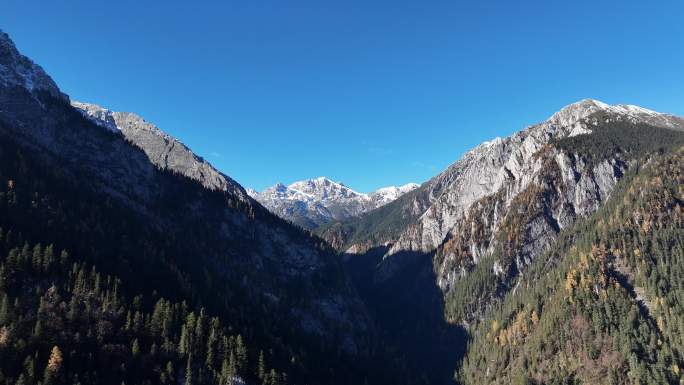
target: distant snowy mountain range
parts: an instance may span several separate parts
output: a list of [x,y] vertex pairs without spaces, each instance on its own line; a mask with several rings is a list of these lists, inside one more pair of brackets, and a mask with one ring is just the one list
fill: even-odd
[[417,183],[410,183],[400,186],[392,186],[381,188],[368,194],[356,192],[341,183],[335,182],[325,177],[294,182],[288,186],[279,183],[260,192],[251,189],[247,189],[248,194],[278,216],[293,222],[305,228],[312,229],[335,220],[340,220],[356,216],[384,205],[419,187]]

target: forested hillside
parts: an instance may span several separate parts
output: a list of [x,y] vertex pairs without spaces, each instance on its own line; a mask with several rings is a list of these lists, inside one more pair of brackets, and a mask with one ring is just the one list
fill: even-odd
[[121,278],[102,274],[93,267],[70,257],[67,251],[56,251],[53,246],[30,245],[21,241],[21,234],[2,230],[0,234],[0,352],[0,383],[5,384],[122,384],[237,384],[245,381],[266,384],[287,384],[287,375],[267,368],[264,351],[250,351],[241,335],[237,334],[218,317],[209,315],[205,309],[190,308],[186,302],[172,302],[157,295],[125,297]]
[[[15,143],[4,137],[0,142],[0,224],[2,239],[0,243],[0,368],[7,384],[32,384],[52,376],[51,383],[117,384],[124,383],[175,383],[226,384],[243,377],[253,383],[276,384],[287,383],[287,375],[280,370],[271,372],[272,364],[313,378],[309,368],[301,367],[303,359],[280,334],[270,334],[276,320],[255,316],[260,309],[234,283],[213,281],[210,271],[182,255],[195,247],[192,238],[181,240],[168,239],[145,226],[141,218],[112,201],[101,201],[87,189],[76,189],[66,180],[61,179],[59,168],[45,166]],[[61,354],[61,370],[44,371],[50,355]],[[222,287],[222,294],[209,296],[207,290]],[[51,353],[55,347],[60,353]]]
[[501,302],[492,307],[472,331],[472,339],[457,378],[464,384],[657,384],[684,382],[682,370],[684,347],[684,279],[684,146],[670,154],[658,155],[635,167],[620,184],[608,202],[591,219],[581,222],[562,236],[556,246],[533,264]]
[[[684,143],[684,132],[622,121],[609,121],[590,133],[556,140],[538,152],[537,157],[544,160],[539,175],[539,182],[531,185],[512,200],[510,209],[503,214],[495,209],[502,206],[505,198],[504,192],[485,197],[474,205],[456,231],[436,250],[434,259],[435,269],[445,271],[465,271],[448,289],[446,295],[446,316],[452,322],[469,322],[481,316],[483,309],[517,284],[517,278],[533,260],[525,249],[538,240],[540,234],[532,230],[530,224],[539,221],[550,223],[555,233],[563,234],[552,213],[558,211],[564,194],[573,189],[575,182],[563,179],[563,172],[552,159],[556,156],[555,148],[569,155],[572,162],[586,164],[590,170],[607,159],[617,159],[612,167],[621,174],[630,169],[629,164],[642,162],[650,156],[675,150]],[[471,250],[472,243],[483,249],[491,248],[492,252],[474,263]],[[492,222],[497,215],[502,215],[501,225],[493,230],[486,225]],[[600,113],[592,115],[589,119],[603,120],[604,116]],[[589,177],[598,178],[594,172]]]

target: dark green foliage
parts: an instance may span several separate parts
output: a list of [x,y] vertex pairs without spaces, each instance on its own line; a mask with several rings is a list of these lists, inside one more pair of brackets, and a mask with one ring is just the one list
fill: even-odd
[[493,274],[493,266],[496,256],[492,255],[484,258],[468,272],[465,276],[458,280],[454,289],[450,291],[445,300],[445,315],[447,319],[463,321],[470,318],[475,314],[479,314],[486,305],[497,292],[502,285],[501,279]]
[[[144,383],[151,384],[177,384],[182,377],[196,384],[231,384],[239,377],[248,379],[257,378],[257,366],[248,360],[248,350],[240,335],[231,335],[225,322],[216,317],[210,317],[203,307],[195,313],[187,304],[143,296],[127,297],[121,294],[121,279],[111,276],[105,276],[87,264],[69,259],[55,262],[52,247],[21,246],[5,242],[0,245],[0,280],[4,283],[0,289],[0,303],[3,309],[11,308],[0,321],[0,368],[4,377],[2,384],[26,383],[61,384],[81,383],[98,384]],[[278,383],[282,385],[283,374],[277,374]],[[172,368],[185,368],[182,373]]]

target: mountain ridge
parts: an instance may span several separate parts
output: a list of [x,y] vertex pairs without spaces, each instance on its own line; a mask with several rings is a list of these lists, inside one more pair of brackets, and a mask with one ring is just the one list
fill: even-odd
[[213,190],[228,191],[242,200],[247,200],[248,195],[244,188],[231,178],[218,170],[177,139],[167,134],[152,123],[148,122],[142,117],[134,113],[126,112],[116,112],[95,104],[71,101],[72,106],[97,125],[115,134],[122,134],[127,140],[143,150],[151,161],[160,169],[172,171],[198,181],[205,187]]
[[[491,194],[508,175],[520,178],[521,162],[510,155],[514,151],[525,159],[531,159],[532,155],[546,143],[557,137],[576,136],[589,132],[591,127],[598,124],[597,120],[586,121],[592,114],[602,111],[612,115],[634,121],[644,122],[662,127],[680,130],[684,130],[684,120],[674,115],[658,113],[639,107],[627,105],[610,106],[604,103],[591,99],[585,99],[564,107],[542,123],[530,126],[506,138],[497,138],[483,143],[466,152],[460,159],[450,165],[442,172],[423,184],[410,202],[395,201],[391,206],[402,205],[408,208],[402,210],[411,213],[407,217],[409,222],[417,220],[419,216],[429,215],[429,207],[451,186],[471,186],[480,192],[467,192],[464,203],[458,206],[456,216],[461,216],[467,206],[488,192]],[[362,250],[370,246],[362,243],[351,244],[343,239],[349,237],[342,228],[336,236],[335,229],[329,227],[321,229],[320,233],[335,245],[344,249]],[[402,247],[415,248],[425,251],[436,246],[443,237],[442,230],[435,230],[434,236],[427,233],[419,239],[410,241],[406,239]],[[485,178],[471,184],[462,182],[464,172],[468,170],[476,170],[474,166],[478,162],[482,164],[489,176],[479,173],[472,178]],[[397,235],[372,241],[371,245],[383,244],[387,242],[397,241]],[[489,155],[500,164],[496,167],[487,166],[484,160]],[[359,222],[364,219],[349,219],[349,223]],[[503,154],[507,154],[505,160],[500,159]]]
[[278,183],[260,192],[248,188],[249,194],[272,212],[283,218],[308,229],[312,229],[336,220],[354,217],[382,206],[419,187],[417,183],[410,183],[400,186],[391,186],[380,188],[370,193],[360,193],[351,189],[340,182],[335,182],[325,176],[293,182],[289,185]]

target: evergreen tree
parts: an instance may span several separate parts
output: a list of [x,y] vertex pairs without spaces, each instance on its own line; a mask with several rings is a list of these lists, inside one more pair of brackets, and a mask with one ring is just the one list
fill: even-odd
[[3,292],[0,292],[0,326],[7,325],[10,321],[10,309],[9,298],[7,294]]
[[257,373],[258,379],[263,383],[264,383],[266,375],[266,367],[265,363],[264,352],[260,350],[259,357]]
[[131,351],[133,357],[136,358],[140,355],[140,346],[137,338],[135,339],[134,339],[132,344]]
[[185,385],[192,385],[194,384],[193,379],[193,369],[192,358],[192,354],[191,352],[188,356],[185,369]]

